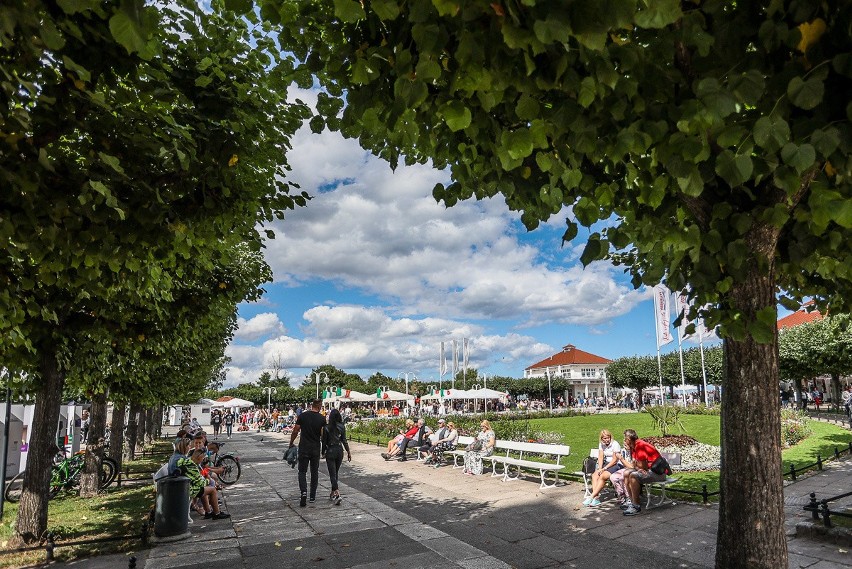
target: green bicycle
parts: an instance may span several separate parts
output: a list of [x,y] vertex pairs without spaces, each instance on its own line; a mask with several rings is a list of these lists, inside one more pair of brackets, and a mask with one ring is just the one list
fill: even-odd
[[[70,489],[77,486],[85,466],[85,451],[81,451],[70,457],[63,458],[56,464],[51,467],[51,479],[49,489],[49,498],[54,498],[64,489]],[[118,465],[114,460],[108,457],[102,457],[100,465],[100,488],[105,488],[113,482],[118,473]],[[20,501],[25,471],[21,471],[7,483],[4,495],[6,500],[13,503]]]

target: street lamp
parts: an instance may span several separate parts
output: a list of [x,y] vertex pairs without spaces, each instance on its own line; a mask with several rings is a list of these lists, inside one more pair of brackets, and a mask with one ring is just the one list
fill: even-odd
[[550,412],[552,413],[553,409],[553,407],[552,403],[553,403],[551,387],[551,373],[549,369],[546,369],[546,374],[548,382],[549,405]]
[[[478,391],[482,387],[478,384],[473,384],[471,390],[474,391]],[[477,402],[475,396],[474,398],[474,407],[475,411],[478,406],[477,407]],[[483,396],[483,402],[485,407],[485,399]]]
[[311,374],[315,380],[316,384],[316,399],[319,399],[319,386],[320,382],[327,383],[329,382],[328,373],[320,371],[318,372],[314,372]]
[[268,397],[268,411],[272,412],[271,411],[271,395],[277,393],[277,389],[274,387],[264,387],[263,390],[267,393]]
[[398,381],[402,375],[404,377],[405,383],[405,392],[408,396],[408,391],[409,375],[413,381],[417,379],[415,372],[405,371],[407,372],[400,372],[397,377]]

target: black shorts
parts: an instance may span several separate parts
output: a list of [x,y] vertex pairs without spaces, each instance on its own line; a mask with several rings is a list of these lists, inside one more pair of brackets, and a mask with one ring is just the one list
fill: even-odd
[[202,488],[200,492],[194,497],[197,499],[199,499],[203,497],[204,493],[204,488]]

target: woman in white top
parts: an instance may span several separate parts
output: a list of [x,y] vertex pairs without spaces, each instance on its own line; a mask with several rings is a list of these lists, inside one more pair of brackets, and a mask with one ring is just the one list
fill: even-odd
[[598,456],[598,466],[596,470],[592,475],[592,492],[590,496],[584,500],[583,504],[587,506],[594,507],[600,505],[599,495],[605,486],[612,474],[623,468],[619,460],[619,456],[621,448],[618,442],[614,441],[612,435],[606,428],[600,432],[600,438]]

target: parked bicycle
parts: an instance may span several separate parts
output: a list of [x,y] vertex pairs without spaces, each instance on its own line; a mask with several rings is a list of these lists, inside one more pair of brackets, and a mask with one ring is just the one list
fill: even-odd
[[[64,489],[72,489],[79,485],[80,478],[85,468],[85,451],[81,451],[69,457],[62,458],[51,467],[51,479],[49,489],[49,498],[54,498]],[[100,475],[100,482],[99,487],[102,489],[108,487],[115,479],[118,473],[118,463],[109,457],[102,457],[99,467]],[[21,471],[7,483],[4,495],[6,501],[14,503],[20,501],[25,471]],[[63,456],[59,453],[58,458]]]

